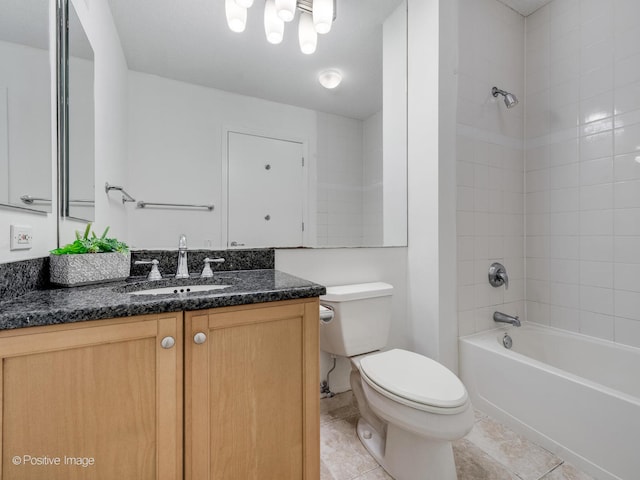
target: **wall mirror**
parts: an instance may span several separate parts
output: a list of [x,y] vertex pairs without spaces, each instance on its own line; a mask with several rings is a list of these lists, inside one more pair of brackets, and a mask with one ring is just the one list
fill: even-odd
[[[128,66],[128,126],[127,191],[148,203],[215,205],[214,210],[127,205],[129,243],[139,248],[173,247],[181,231],[188,234],[192,248],[284,247],[404,246],[407,242],[406,139],[407,0],[337,0],[336,16],[330,32],[318,36],[315,54],[302,54],[298,40],[298,11],[293,22],[285,24],[283,41],[276,46],[266,41],[263,16],[266,2],[257,0],[247,12],[246,29],[241,33],[232,32],[227,24],[224,0],[198,2],[107,0]],[[329,69],[338,70],[344,79],[336,89],[324,89],[317,80],[320,73]],[[292,159],[285,167],[284,154]]]
[[95,136],[94,107],[94,53],[74,6],[70,1],[67,6],[68,10],[68,46],[66,50],[68,54],[67,64],[68,68],[67,80],[68,112],[67,135],[68,147],[60,187],[64,191],[62,216],[93,222],[95,215],[94,140]]
[[41,0],[2,0],[0,6],[0,205],[40,212],[52,212],[52,104],[49,20],[50,10],[49,2]]

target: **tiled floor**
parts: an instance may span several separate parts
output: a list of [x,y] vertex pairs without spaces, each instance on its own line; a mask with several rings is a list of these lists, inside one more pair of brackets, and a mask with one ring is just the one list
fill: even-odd
[[[593,479],[548,451],[534,444],[478,411],[474,428],[466,437],[454,444],[454,451],[458,480],[593,480]],[[350,391],[331,398],[321,400],[321,480],[393,480],[373,459],[361,444],[355,432],[358,411]]]

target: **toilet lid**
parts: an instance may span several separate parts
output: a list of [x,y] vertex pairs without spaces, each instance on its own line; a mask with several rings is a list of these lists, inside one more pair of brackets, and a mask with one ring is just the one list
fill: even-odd
[[422,355],[399,349],[395,349],[381,353],[369,355],[360,360],[360,369],[370,380],[383,389],[395,395],[416,403],[443,408],[459,407],[465,403],[468,397],[465,387],[455,374],[439,363]]

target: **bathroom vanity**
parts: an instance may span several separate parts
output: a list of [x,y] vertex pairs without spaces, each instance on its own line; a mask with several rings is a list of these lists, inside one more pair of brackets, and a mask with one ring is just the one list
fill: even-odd
[[136,479],[319,479],[319,405],[318,296],[324,293],[324,287],[271,269],[220,273],[208,282],[217,285],[233,283],[225,289],[167,295],[133,295],[131,291],[145,287],[122,282],[100,286],[36,291],[0,305],[0,360],[2,456],[0,478],[21,479],[117,478]]

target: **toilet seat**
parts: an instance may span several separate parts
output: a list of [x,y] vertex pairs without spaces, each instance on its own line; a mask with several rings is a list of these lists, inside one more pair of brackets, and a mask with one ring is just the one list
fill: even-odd
[[395,349],[388,351],[364,356],[359,359],[360,371],[362,377],[368,385],[381,394],[400,403],[417,409],[434,413],[453,414],[463,411],[468,407],[469,399],[465,387],[455,374],[442,365],[427,357],[401,349]]

